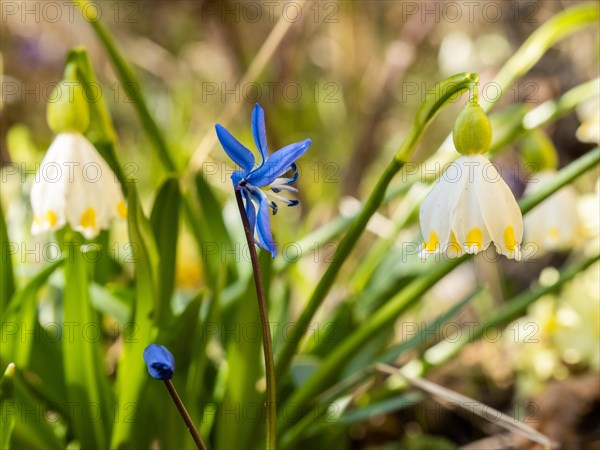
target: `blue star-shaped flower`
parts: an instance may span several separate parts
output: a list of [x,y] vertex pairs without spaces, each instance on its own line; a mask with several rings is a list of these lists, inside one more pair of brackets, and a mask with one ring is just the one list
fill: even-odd
[[[252,131],[254,140],[261,157],[261,163],[254,169],[255,159],[250,150],[243,145],[235,138],[220,124],[216,124],[216,132],[219,140],[226,153],[241,169],[234,171],[231,177],[235,189],[240,190],[245,202],[246,214],[257,245],[271,253],[274,258],[276,254],[276,246],[273,240],[270,227],[269,208],[276,214],[278,209],[277,203],[267,197],[267,193],[272,198],[289,206],[296,206],[299,202],[295,200],[289,200],[276,194],[283,190],[297,193],[297,189],[291,186],[299,179],[295,162],[308,148],[311,143],[310,139],[288,145],[269,156],[265,131],[264,112],[260,105],[256,104],[252,114]],[[285,178],[281,176],[291,170],[293,176]]]

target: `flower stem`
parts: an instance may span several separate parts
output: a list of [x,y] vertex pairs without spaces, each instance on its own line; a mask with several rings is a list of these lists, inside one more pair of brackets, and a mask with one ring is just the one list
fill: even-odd
[[252,265],[259,309],[261,321],[264,352],[266,379],[266,393],[267,397],[266,406],[266,450],[274,450],[276,447],[276,394],[275,371],[271,336],[268,319],[268,313],[258,258],[250,225],[245,210],[240,190],[236,190],[235,195],[249,249]]
[[[339,243],[332,262],[327,269],[314,290],[307,304],[296,322],[297,328],[300,336],[304,336],[307,331],[312,318],[327,296],[342,266],[356,245],[371,218],[382,204],[391,181],[409,159],[424,132],[439,111],[479,80],[478,75],[473,73],[462,73],[448,78],[437,85],[435,90],[430,93],[420,107],[412,126],[396,154],[387,166],[357,217],[353,221],[347,232]],[[281,379],[287,372],[301,340],[302,339],[286,340],[278,354],[277,376]]]
[[170,379],[166,379],[164,382],[170,394],[182,417],[187,426],[190,433],[198,449],[203,450],[207,450],[207,448],[194,425],[190,416],[186,409],[173,384]]

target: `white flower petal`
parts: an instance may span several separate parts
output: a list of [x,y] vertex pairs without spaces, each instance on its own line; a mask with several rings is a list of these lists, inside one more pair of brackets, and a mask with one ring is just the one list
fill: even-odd
[[88,239],[95,237],[100,229],[107,228],[112,218],[123,216],[126,210],[119,184],[112,171],[93,146],[83,135],[76,133],[62,133],[57,136],[46,154],[31,190],[31,201],[34,214],[32,233],[58,229],[62,227],[68,222],[74,230],[81,232]]
[[461,167],[463,179],[466,181],[465,187],[451,218],[452,230],[454,232],[458,245],[467,253],[475,254],[487,248],[490,244],[492,239],[489,233],[482,214],[476,181],[482,178],[482,171],[484,167],[490,161],[479,155],[471,155],[467,156],[461,156],[457,160]]
[[[577,207],[577,193],[572,186],[566,186],[545,200],[530,211],[525,217],[525,233],[526,241],[535,244],[542,250],[554,250],[563,249],[575,245],[579,237],[579,223]],[[529,195],[538,191],[548,183],[555,175],[555,171],[544,171],[535,175],[525,190],[525,195]]]
[[422,204],[420,210],[420,221],[424,242],[422,254],[437,253],[445,251],[451,238],[450,217],[457,204],[461,194],[466,184],[466,180],[460,176],[460,167],[455,161],[442,175],[438,180],[432,189],[427,195]]
[[490,161],[480,156],[487,164],[475,181],[475,187],[484,221],[498,252],[510,258],[521,259],[520,246],[523,234],[523,221],[520,209],[512,192]]

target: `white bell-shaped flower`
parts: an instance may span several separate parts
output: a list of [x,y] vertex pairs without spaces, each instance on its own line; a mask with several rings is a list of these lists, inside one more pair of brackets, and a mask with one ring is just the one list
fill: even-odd
[[[540,251],[549,251],[569,248],[576,244],[579,234],[579,221],[577,205],[577,193],[573,187],[569,185],[564,187],[546,199],[530,211],[525,217],[525,238],[526,242],[535,244]],[[556,170],[545,170],[534,174],[528,183],[524,195],[531,195],[547,185],[556,175]]]
[[79,132],[65,132],[57,135],[47,152],[37,173],[31,191],[31,202],[34,216],[32,227],[32,234],[36,235],[42,232],[60,229],[68,223],[73,230],[80,232],[88,239],[95,237],[101,229],[107,229],[112,218],[126,218],[127,210],[121,191],[120,185],[113,172],[91,143]]
[[492,163],[482,155],[462,155],[449,167],[439,179],[424,200],[420,210],[420,222],[424,239],[422,255],[434,253],[446,253],[453,258],[465,252],[475,254],[487,248],[493,240],[498,252],[518,261],[521,257],[520,247],[523,233],[523,221],[520,209],[512,193]]

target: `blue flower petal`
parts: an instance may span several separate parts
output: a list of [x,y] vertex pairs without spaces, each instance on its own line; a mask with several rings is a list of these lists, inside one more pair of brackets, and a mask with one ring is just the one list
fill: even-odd
[[227,154],[236,164],[247,172],[251,171],[254,166],[255,161],[252,153],[234,137],[221,125],[218,123],[215,127],[218,138],[222,146]]
[[254,236],[256,221],[256,211],[250,195],[245,191],[247,190],[242,190],[242,194],[246,202],[245,209],[248,220],[250,227],[252,236]]
[[248,172],[244,170],[237,170],[232,173],[231,177],[234,187],[237,187],[240,182]]
[[144,349],[143,356],[147,365],[148,371],[151,376],[157,379],[164,380],[169,380],[174,376],[175,364],[174,357],[166,347],[156,344],[151,344]]
[[265,162],[268,156],[268,150],[266,136],[266,132],[264,116],[264,111],[257,102],[254,108],[252,115],[252,131],[254,140],[257,147],[260,152],[262,158],[261,165]]
[[277,251],[275,243],[273,240],[270,225],[270,221],[269,202],[265,194],[262,191],[258,190],[252,192],[254,199],[258,201],[258,212],[256,221],[257,235],[256,243],[260,247],[270,252],[274,259]]
[[258,187],[263,187],[268,185],[290,168],[295,161],[307,150],[311,143],[311,139],[307,139],[298,143],[291,144],[279,150],[269,157],[265,164],[252,172],[246,178],[247,182]]

